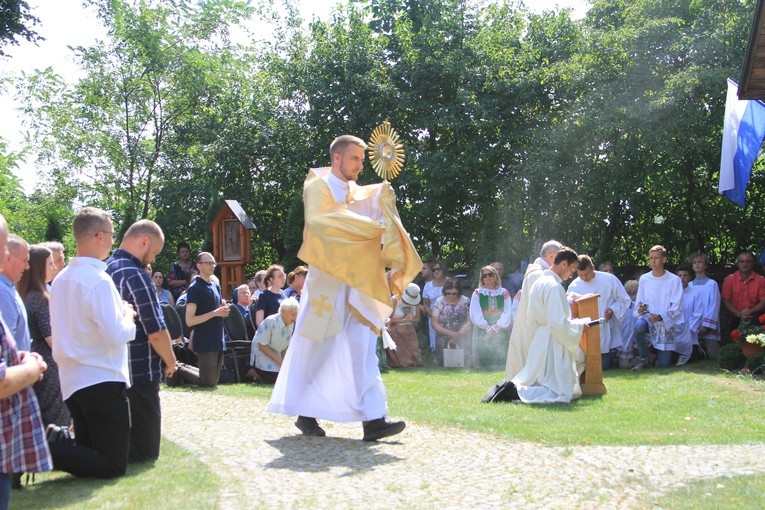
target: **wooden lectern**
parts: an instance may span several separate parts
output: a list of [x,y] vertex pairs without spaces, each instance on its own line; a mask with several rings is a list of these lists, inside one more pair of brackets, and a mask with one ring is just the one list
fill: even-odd
[[[600,325],[588,327],[583,333],[580,344],[585,353],[585,370],[579,379],[583,395],[602,395],[607,392],[602,380],[601,342],[600,337]],[[572,306],[572,315],[578,318],[589,317],[593,320],[599,318],[598,294],[588,294],[577,299]]]

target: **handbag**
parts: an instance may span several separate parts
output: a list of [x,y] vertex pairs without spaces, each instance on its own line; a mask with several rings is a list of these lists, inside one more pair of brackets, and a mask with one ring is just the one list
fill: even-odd
[[465,366],[465,354],[463,349],[457,348],[453,348],[449,347],[449,343],[447,343],[447,347],[443,350],[443,366],[446,368],[461,368]]

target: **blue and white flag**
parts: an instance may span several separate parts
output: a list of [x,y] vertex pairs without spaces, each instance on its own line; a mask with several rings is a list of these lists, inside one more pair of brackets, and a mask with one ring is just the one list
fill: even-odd
[[739,100],[737,92],[738,86],[733,80],[728,79],[728,90],[727,94],[721,157],[719,192],[737,204],[745,207],[745,194],[751,171],[752,166],[758,155],[765,135],[765,106],[762,102],[755,100]]

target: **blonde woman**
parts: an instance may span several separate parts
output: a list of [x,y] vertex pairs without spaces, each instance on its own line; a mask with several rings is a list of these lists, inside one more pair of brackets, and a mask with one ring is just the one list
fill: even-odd
[[474,366],[479,367],[491,367],[504,365],[507,357],[507,349],[509,337],[508,333],[512,320],[512,298],[509,292],[501,286],[499,273],[493,266],[487,265],[481,269],[478,287],[472,294],[470,305],[470,318],[474,327],[472,347]]

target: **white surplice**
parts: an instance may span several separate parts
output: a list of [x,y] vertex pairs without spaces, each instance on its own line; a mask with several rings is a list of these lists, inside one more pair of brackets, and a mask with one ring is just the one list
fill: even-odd
[[637,306],[634,313],[637,317],[639,307],[642,303],[647,305],[648,314],[657,314],[662,316],[662,321],[649,323],[649,333],[652,345],[658,350],[674,350],[677,335],[682,332],[684,320],[683,307],[683,293],[682,283],[679,277],[666,270],[662,276],[656,277],[650,272],[644,274],[640,277],[638,291],[636,299]]
[[579,345],[583,329],[589,318],[572,319],[570,308],[559,276],[551,270],[546,270],[539,276],[529,292],[529,304],[526,320],[526,327],[533,336],[526,362],[521,370],[512,380],[517,388],[520,399],[525,403],[568,403],[582,395],[578,377],[583,372],[584,354]]
[[719,321],[721,302],[721,297],[719,287],[716,281],[705,276],[703,277],[697,277],[688,284],[695,289],[700,295],[702,307],[702,321],[701,326],[709,329],[708,333],[699,337],[706,339],[720,341],[720,328]]
[[510,336],[506,363],[505,380],[512,380],[523,367],[528,356],[528,352],[533,336],[526,326],[530,291],[533,285],[542,274],[545,269],[549,269],[549,265],[540,257],[527,267],[520,293],[520,298],[515,301],[517,308],[511,315],[513,325]]
[[691,356],[693,345],[698,345],[698,331],[702,322],[702,315],[703,307],[700,293],[693,287],[689,286],[683,289],[683,307],[684,319],[682,331],[677,335],[674,351],[682,355]]
[[613,313],[613,317],[600,327],[601,353],[607,353],[614,349],[622,347],[621,324],[630,306],[631,300],[618,278],[614,275],[606,272],[594,271],[593,278],[587,282],[578,277],[568,286],[568,291],[582,295],[594,293],[600,296],[598,301],[600,317],[605,317],[605,312],[609,307]]

